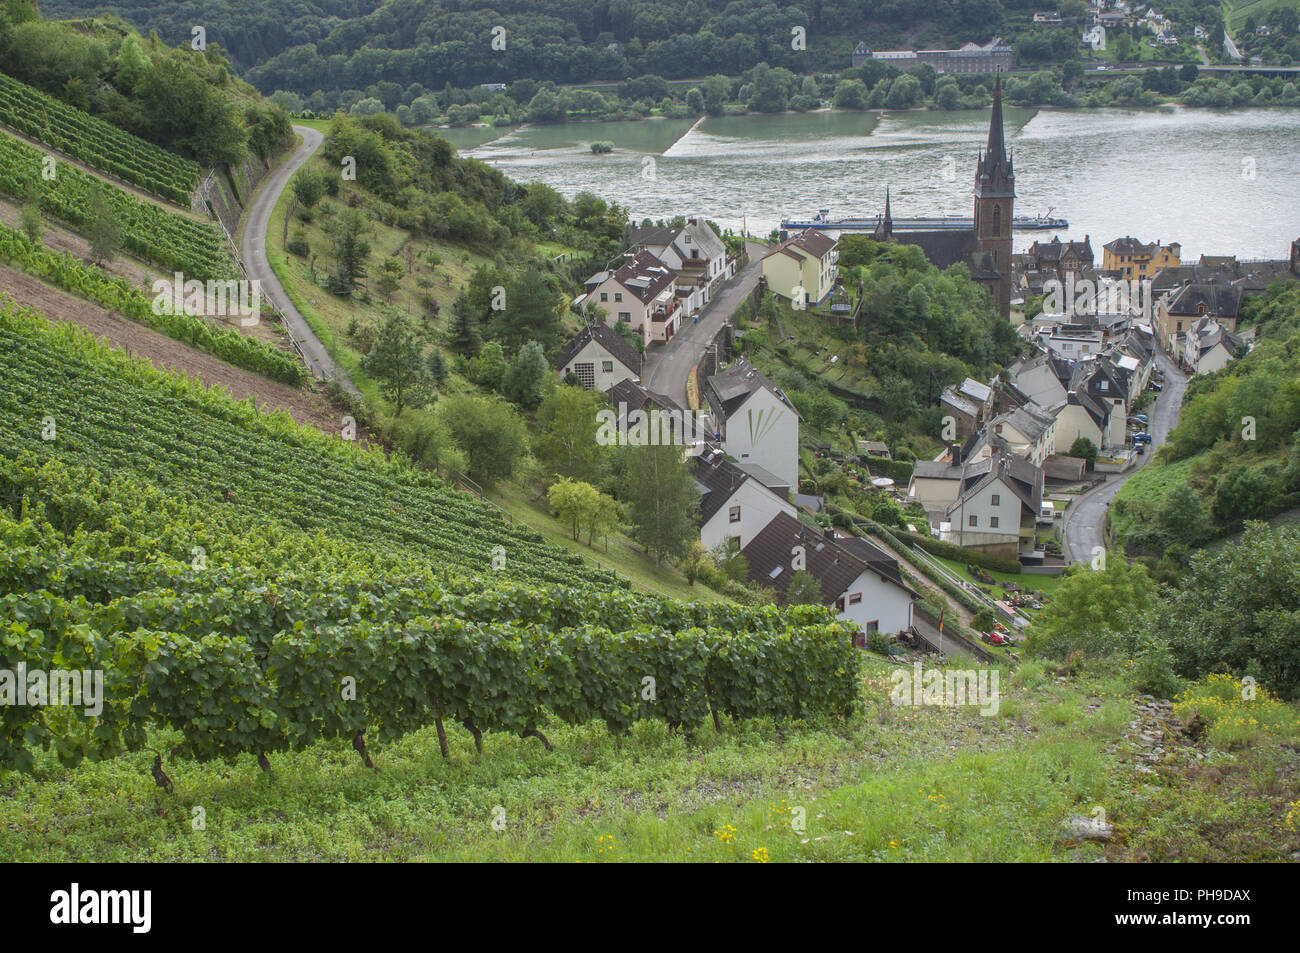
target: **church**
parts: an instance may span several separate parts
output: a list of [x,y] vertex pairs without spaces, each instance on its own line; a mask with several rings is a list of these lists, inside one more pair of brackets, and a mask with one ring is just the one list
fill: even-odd
[[1000,80],[1000,75],[996,78],[987,146],[978,159],[974,185],[974,222],[972,228],[903,232],[894,232],[888,188],[884,213],[872,236],[879,241],[914,245],[920,248],[930,262],[942,270],[958,262],[967,262],[973,279],[988,289],[1004,319],[1010,316],[1013,209],[1015,196],[1013,163],[1005,148]]

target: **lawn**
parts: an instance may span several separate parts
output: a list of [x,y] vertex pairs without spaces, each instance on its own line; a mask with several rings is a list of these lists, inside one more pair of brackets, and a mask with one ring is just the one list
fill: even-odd
[[1191,476],[1193,464],[1196,458],[1192,457],[1172,464],[1167,464],[1156,458],[1134,472],[1119,490],[1110,509],[1111,533],[1116,545],[1121,548],[1132,522],[1123,511],[1134,505],[1158,507],[1172,489],[1187,482]]
[[502,483],[484,492],[489,499],[554,543],[575,552],[606,569],[612,569],[633,582],[637,587],[674,598],[697,601],[719,601],[725,598],[700,583],[690,586],[680,571],[669,563],[659,564],[651,557],[642,552],[631,539],[622,534],[611,535],[607,552],[605,540],[596,539],[591,547],[584,540],[574,541],[568,526],[552,515],[547,507],[534,499],[532,492],[513,483]]
[[[1144,775],[1130,721],[1139,717],[1122,669],[1083,671],[1060,681],[1038,661],[999,671],[997,712],[984,717],[978,707],[892,706],[890,665],[867,655],[861,712],[844,721],[775,724],[766,720],[700,727],[690,740],[658,723],[639,722],[628,737],[612,738],[598,721],[575,727],[542,725],[556,749],[547,753],[537,741],[489,734],[479,757],[466,731],[450,728],[450,761],[442,760],[433,728],[373,750],[378,771],[367,770],[346,741],[320,743],[300,752],[271,755],[269,775],[249,756],[201,764],[164,757],[175,794],[162,793],[148,774],[153,755],[142,753],[68,770],[41,753],[36,776],[0,778],[0,850],[9,861],[694,861],[967,861],[1284,860],[1300,843],[1284,818],[1300,794],[1294,738],[1295,707],[1262,724],[1237,728],[1219,749],[1212,741],[1196,749],[1172,733],[1165,742],[1170,752],[1154,772]],[[1069,843],[1061,835],[1066,817],[1092,814],[1100,806],[1117,833],[1108,845]],[[155,733],[149,744],[165,752],[177,738]]]
[[[1040,590],[1050,597],[1061,584],[1063,576],[1055,576],[1025,573],[1018,574],[990,571],[989,574],[994,578],[995,584],[991,587],[995,601],[1002,599],[1006,593],[1001,583],[1012,582],[1027,590]],[[960,578],[980,586],[985,586],[973,578],[966,570],[966,564],[956,560],[939,557],[934,557],[946,566]],[[1034,610],[1026,610],[1032,615]]]

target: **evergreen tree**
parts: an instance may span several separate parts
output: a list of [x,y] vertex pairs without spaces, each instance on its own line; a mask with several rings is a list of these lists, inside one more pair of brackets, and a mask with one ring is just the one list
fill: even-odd
[[422,338],[408,319],[395,311],[387,318],[376,339],[373,347],[361,362],[362,370],[378,380],[383,395],[395,404],[395,415],[400,416],[406,406],[421,407],[430,402],[434,395],[433,381],[426,362],[422,355]]
[[544,386],[550,373],[550,365],[541,346],[536,341],[530,341],[520,349],[514,361],[504,376],[503,391],[510,400],[528,409],[536,408],[542,399]]
[[627,458],[625,490],[630,518],[631,537],[661,562],[666,557],[680,556],[687,552],[690,543],[698,537],[695,517],[698,509],[699,493],[680,446],[658,444],[632,447],[626,449]]
[[479,320],[472,302],[466,294],[462,293],[455,301],[452,308],[453,319],[447,333],[447,344],[452,351],[465,357],[472,357],[478,354],[482,341],[479,329]]

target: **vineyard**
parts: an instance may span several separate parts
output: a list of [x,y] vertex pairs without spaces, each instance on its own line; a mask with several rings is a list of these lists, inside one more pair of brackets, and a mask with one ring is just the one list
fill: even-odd
[[90,225],[93,191],[98,188],[108,209],[120,225],[124,247],[164,270],[183,273],[187,279],[207,280],[236,277],[236,268],[215,225],[172,212],[136,197],[66,163],[57,163],[52,181],[42,175],[48,154],[6,134],[0,134],[0,192],[21,199],[34,192],[42,211],[76,228]]
[[158,196],[188,207],[191,193],[199,182],[200,168],[195,162],[176,155],[12,78],[0,72],[0,121],[23,134]]
[[0,224],[0,262],[8,264],[70,292],[114,310],[167,336],[210,353],[228,363],[293,386],[301,385],[307,373],[299,360],[271,345],[199,317],[182,312],[155,314],[151,297],[119,277],[110,276],[66,253],[54,252],[41,243],[33,243],[21,232]]
[[[268,768],[270,755],[334,738],[348,740],[369,766],[372,749],[432,723],[446,752],[447,727],[467,730],[481,749],[485,731],[527,736],[548,747],[545,726],[599,720],[620,736],[639,720],[656,719],[686,733],[709,720],[846,715],[858,703],[858,664],[850,633],[822,607],[775,608],[681,603],[637,594],[426,474],[227,398],[106,349],[80,332],[11,306],[0,308],[0,450],[0,599],[6,619],[0,668],[103,670],[104,709],[93,719],[72,708],[5,706],[0,734],[0,767],[29,769],[35,749],[53,749],[66,764],[149,749],[151,733],[168,728],[184,738],[168,755],[202,760],[248,753]],[[157,751],[153,777],[171,786]]]

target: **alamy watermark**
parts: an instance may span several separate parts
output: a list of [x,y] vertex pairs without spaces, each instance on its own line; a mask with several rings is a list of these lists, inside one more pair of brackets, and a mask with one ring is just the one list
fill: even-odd
[[691,455],[695,456],[702,452],[704,442],[716,436],[710,429],[710,416],[707,412],[657,409],[628,411],[626,402],[620,402],[618,410],[606,409],[597,412],[597,443],[603,446],[628,446],[673,445],[688,447]]
[[1096,281],[1089,279],[1076,279],[1070,274],[1064,282],[1054,278],[1044,282],[1042,308],[1046,314],[1074,314],[1081,315],[1098,313],[1139,315],[1149,320],[1152,315],[1152,283],[1150,279],[1133,280],[1103,279]]
[[981,715],[992,716],[998,713],[1000,705],[999,681],[1001,673],[996,669],[923,669],[923,664],[918,660],[911,669],[897,669],[891,673],[891,703],[896,706],[954,707],[969,705],[978,706]]
[[262,295],[260,279],[244,280],[210,280],[203,282],[196,279],[185,280],[183,273],[176,272],[172,279],[157,279],[152,286],[153,298],[152,309],[155,315],[176,314],[237,317],[242,327],[256,326],[260,320]]
[[67,707],[81,707],[88,716],[97,717],[103,710],[103,690],[104,674],[102,670],[46,670],[28,667],[20,661],[15,670],[0,669],[0,706]]

